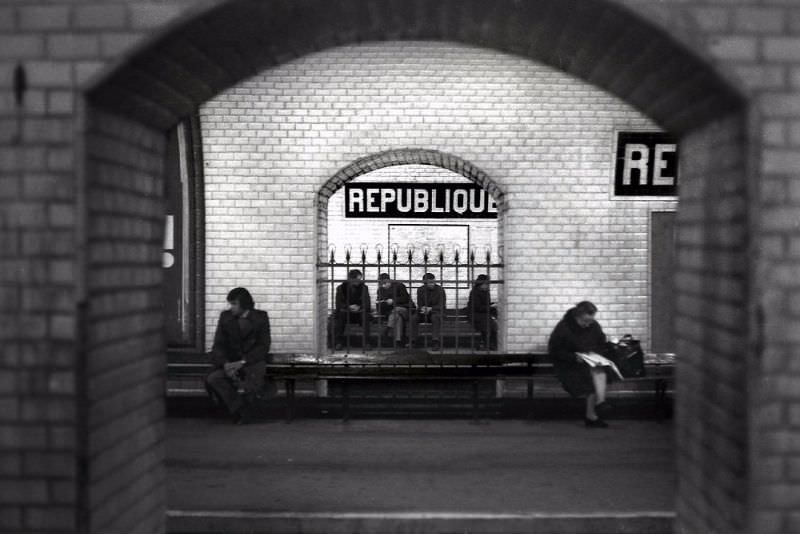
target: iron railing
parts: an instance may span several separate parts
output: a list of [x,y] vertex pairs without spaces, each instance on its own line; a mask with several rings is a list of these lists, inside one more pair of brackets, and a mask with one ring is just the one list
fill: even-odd
[[[329,347],[336,348],[337,341],[343,341],[341,349],[349,353],[353,349],[384,351],[411,348],[427,350],[437,345],[444,351],[458,353],[489,352],[496,349],[497,334],[502,316],[496,312],[499,298],[499,286],[503,284],[502,273],[503,263],[493,263],[490,247],[471,247],[463,252],[457,245],[445,259],[445,248],[440,245],[433,251],[427,247],[417,250],[411,245],[402,250],[393,243],[385,256],[382,245],[378,245],[371,251],[364,245],[354,252],[349,246],[344,249],[344,261],[337,261],[334,246],[329,249],[329,261],[318,263],[318,284],[326,287],[328,310],[328,325],[327,340]],[[378,300],[379,276],[387,272],[391,279],[404,284],[415,306],[410,307],[404,330],[410,346],[401,346],[393,335],[389,340],[383,334],[389,317],[380,313]],[[343,314],[345,323],[343,340],[336,340],[335,324],[337,311],[335,304],[337,287],[348,280],[348,273],[353,269],[358,269],[368,290],[372,312],[365,318],[370,323],[366,328],[349,313]],[[442,324],[436,340],[426,323],[419,324],[420,315],[417,311],[417,289],[423,285],[422,278],[425,273],[433,273],[435,280],[445,291],[447,304],[443,311]],[[488,294],[481,296],[481,302],[476,304],[476,299],[470,301],[469,296],[479,275],[486,275]]]

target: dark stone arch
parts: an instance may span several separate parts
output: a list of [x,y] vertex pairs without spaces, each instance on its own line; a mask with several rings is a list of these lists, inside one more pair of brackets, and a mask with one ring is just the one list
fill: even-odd
[[334,2],[322,0],[231,0],[194,17],[136,53],[88,92],[91,101],[162,130],[168,128],[212,96],[265,69],[309,53],[334,46],[367,41],[406,40],[451,41],[500,50],[536,60],[576,76],[606,90],[634,106],[672,132],[680,134],[744,106],[744,99],[719,74],[665,31],[609,0],[342,0]]
[[[741,352],[752,336],[746,326],[732,332],[712,319],[734,308],[737,326],[747,323],[753,260],[747,255],[752,215],[749,211],[751,163],[745,97],[708,64],[662,29],[611,0],[230,0],[176,24],[154,41],[136,50],[88,91],[86,190],[93,192],[85,208],[89,227],[101,227],[105,200],[121,192],[149,199],[122,224],[147,223],[139,230],[148,253],[146,259],[128,257],[113,248],[105,263],[127,269],[109,279],[111,288],[138,277],[157,282],[161,243],[158,234],[161,134],[214,95],[270,67],[324,48],[369,41],[406,40],[450,41],[507,52],[544,63],[606,90],[682,137],[682,182],[678,246],[681,355],[678,383],[678,440],[685,440],[677,455],[683,479],[679,485],[677,529],[699,524],[697,531],[739,532],[748,514],[750,424],[741,418],[750,405],[743,372],[721,387],[717,368],[743,368]],[[158,358],[159,314],[149,304],[140,311],[142,329],[130,334],[133,356],[146,355],[153,370],[164,363]],[[143,387],[132,375],[126,388],[148,387],[159,395],[163,387],[160,375],[148,375]],[[736,289],[732,292],[702,282],[723,277]],[[731,513],[709,520],[701,512],[725,507]],[[732,230],[733,238],[721,243],[714,237],[720,228]],[[707,440],[702,423],[720,420]],[[103,280],[91,266],[86,267],[86,278]],[[717,443],[735,443],[721,457]],[[89,317],[93,332],[103,330],[99,320]],[[142,169],[129,165],[131,154],[145,152],[145,157],[132,157]],[[118,173],[109,173],[108,164],[119,166]],[[737,267],[720,273],[719,265]],[[122,412],[131,407],[114,404]],[[106,516],[114,512],[98,506]],[[727,391],[746,392],[732,397]]]

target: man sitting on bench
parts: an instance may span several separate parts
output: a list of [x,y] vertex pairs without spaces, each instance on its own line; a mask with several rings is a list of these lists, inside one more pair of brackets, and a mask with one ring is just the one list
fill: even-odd
[[[246,423],[251,418],[255,402],[267,396],[269,385],[265,381],[266,359],[270,349],[271,341],[270,323],[267,312],[256,309],[252,296],[247,289],[239,287],[228,292],[227,301],[230,308],[222,312],[219,318],[211,353],[212,370],[205,379],[206,389],[212,397],[217,398],[228,410],[235,423],[240,424]],[[240,384],[244,391],[244,396],[240,395],[238,391]]]
[[379,275],[378,308],[379,314],[387,319],[386,328],[387,334],[393,336],[395,347],[404,347],[407,343],[405,332],[411,309],[414,305],[404,284],[397,281],[393,281],[388,273],[383,273]]
[[444,313],[446,306],[446,295],[444,290],[440,285],[435,282],[435,276],[431,273],[426,273],[422,279],[423,285],[418,288],[417,295],[418,314],[417,319],[419,323],[430,323],[432,326],[432,337],[430,349],[435,351],[440,349],[441,332]]
[[335,325],[335,350],[342,350],[345,341],[344,334],[347,324],[361,324],[364,330],[363,341],[363,349],[369,349],[371,305],[368,287],[363,283],[362,272],[357,269],[353,269],[348,272],[348,280],[339,285],[336,290],[335,301],[336,310],[334,319]]
[[497,314],[496,305],[491,301],[490,288],[490,282],[487,274],[480,274],[476,279],[473,288],[470,293],[468,302],[465,310],[473,327],[481,334],[481,342],[478,349],[482,350],[488,347],[491,350],[495,350],[497,343],[497,335],[498,327],[496,318]]

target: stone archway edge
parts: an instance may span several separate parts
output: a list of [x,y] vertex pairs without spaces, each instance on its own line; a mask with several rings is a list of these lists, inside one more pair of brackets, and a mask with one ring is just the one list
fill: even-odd
[[231,0],[203,13],[155,41],[89,91],[90,101],[165,131],[212,96],[265,69],[325,48],[359,42],[395,40],[426,40],[458,42],[490,48],[530,58],[577,76],[622,98],[661,124],[665,129],[681,135],[716,117],[742,108],[745,99],[700,58],[663,29],[639,17],[624,7],[605,0],[466,0],[455,2],[417,0],[403,3],[371,0],[345,0],[333,2],[322,0]]
[[319,191],[320,200],[327,199],[348,181],[362,175],[385,167],[412,164],[437,166],[454,172],[461,175],[485,189],[493,196],[500,210],[503,202],[503,192],[489,177],[485,172],[463,158],[439,150],[419,148],[404,148],[402,149],[393,149],[365,156],[356,160],[336,172]]

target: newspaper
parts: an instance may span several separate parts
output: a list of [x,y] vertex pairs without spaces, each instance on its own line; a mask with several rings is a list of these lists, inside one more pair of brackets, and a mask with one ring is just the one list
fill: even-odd
[[579,352],[575,354],[591,367],[610,367],[614,373],[618,376],[620,380],[624,379],[621,373],[614,362],[603,356],[594,352]]

